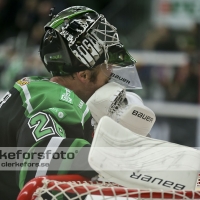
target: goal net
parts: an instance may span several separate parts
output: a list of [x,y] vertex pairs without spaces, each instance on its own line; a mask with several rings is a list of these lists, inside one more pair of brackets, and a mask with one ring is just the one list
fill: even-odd
[[114,199],[120,199],[123,197],[127,199],[133,198],[142,199],[200,199],[200,177],[197,182],[196,190],[168,190],[170,191],[162,190],[156,190],[133,188],[129,188],[118,185],[114,183],[108,182],[93,182],[81,176],[77,175],[54,175],[56,176],[51,176],[37,177],[28,182],[21,191],[17,199],[18,200],[48,200],[46,199],[57,200],[62,197],[66,197],[64,199],[74,200],[75,199],[82,199],[88,196],[92,199],[96,199],[96,196],[98,196],[98,200]]

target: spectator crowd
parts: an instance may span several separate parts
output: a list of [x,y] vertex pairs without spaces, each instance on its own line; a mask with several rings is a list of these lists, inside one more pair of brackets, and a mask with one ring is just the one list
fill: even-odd
[[[44,68],[39,56],[39,46],[44,30],[44,26],[49,20],[49,12],[52,7],[55,7],[55,13],[67,7],[80,4],[81,2],[76,1],[46,0],[18,0],[14,1],[10,0],[0,0],[0,25],[1,29],[0,36],[0,89],[5,90],[9,89],[15,81],[24,76],[31,75],[36,75],[49,76]],[[137,50],[167,52],[185,52],[188,56],[188,63],[186,63],[182,66],[173,66],[169,67],[163,66],[143,65],[139,63],[136,65],[143,85],[143,92],[138,91],[143,98],[146,99],[183,102],[192,103],[199,103],[199,88],[200,72],[199,68],[200,32],[199,24],[197,24],[191,31],[175,31],[165,27],[154,27],[152,26],[143,33],[143,39],[137,46],[130,46],[135,43],[136,38],[132,38],[128,37],[128,48]],[[100,12],[110,1],[104,1],[98,2],[90,0],[92,1],[87,1],[87,6],[95,9]],[[123,30],[118,30],[124,34],[120,37],[126,42],[126,35]],[[137,29],[137,27],[130,27],[130,33]],[[129,18],[127,18],[127,22],[131,20],[129,13]],[[121,13],[125,16],[125,13]]]

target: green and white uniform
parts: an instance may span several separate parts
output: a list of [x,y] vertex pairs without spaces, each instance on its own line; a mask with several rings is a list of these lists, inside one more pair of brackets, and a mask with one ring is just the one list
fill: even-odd
[[[47,78],[34,76],[36,77],[26,77],[16,82],[13,88],[8,92],[6,94],[0,102],[0,125],[1,129],[0,136],[0,147],[28,147],[32,148],[39,147],[43,147],[44,151],[51,146],[56,147],[66,147],[66,154],[70,147],[89,147],[92,140],[93,128],[91,124],[91,116],[88,108],[85,103],[70,90],[54,82],[50,82]],[[73,163],[63,163],[62,160],[58,161],[60,166],[66,164],[66,170],[59,171],[51,170],[51,160],[49,160],[49,168],[45,171],[40,171],[39,167],[34,170],[22,170],[18,172],[10,171],[0,171],[0,195],[2,199],[16,199],[16,196],[25,183],[36,176],[54,174],[61,174],[72,173],[70,168],[73,168]],[[80,174],[90,177],[94,176],[97,172],[92,171],[79,171]],[[87,157],[85,158],[81,164],[83,168],[88,167]]]

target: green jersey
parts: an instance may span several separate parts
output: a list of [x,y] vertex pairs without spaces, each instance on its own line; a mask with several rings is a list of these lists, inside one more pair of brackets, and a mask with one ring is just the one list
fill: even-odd
[[[34,76],[36,77],[26,77],[16,82],[14,86],[0,101],[0,125],[1,129],[0,138],[0,147],[30,147],[31,151],[37,147],[42,147],[44,151],[52,146],[57,148],[59,147],[66,148],[66,155],[72,145],[74,147],[89,147],[92,140],[93,128],[91,124],[91,115],[87,106],[74,92],[54,82],[50,82],[47,78]],[[27,181],[37,176],[55,174],[64,174],[71,173],[71,168],[73,168],[74,159],[67,162],[60,160],[57,164],[61,166],[66,165],[65,170],[58,170],[51,170],[51,164],[56,161],[49,159],[48,161],[49,166],[45,171],[41,171],[39,166],[34,170],[29,170],[24,168],[18,171],[0,171],[0,187],[1,197],[5,199],[14,199]],[[80,171],[79,174],[91,177],[97,173],[91,170],[91,171],[84,172]],[[81,164],[84,168],[89,166],[86,157]],[[12,193],[10,193],[10,188],[13,188]],[[42,162],[40,158],[37,162]]]

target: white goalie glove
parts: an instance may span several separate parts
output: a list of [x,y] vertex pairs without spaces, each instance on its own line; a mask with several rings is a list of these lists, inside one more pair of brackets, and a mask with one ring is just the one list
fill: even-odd
[[156,119],[154,112],[143,104],[142,100],[137,94],[130,92],[126,92],[125,88],[117,83],[111,82],[98,89],[90,98],[86,103],[95,121],[98,123],[100,119],[104,116],[108,116],[126,128],[138,134],[145,136],[149,133]]

